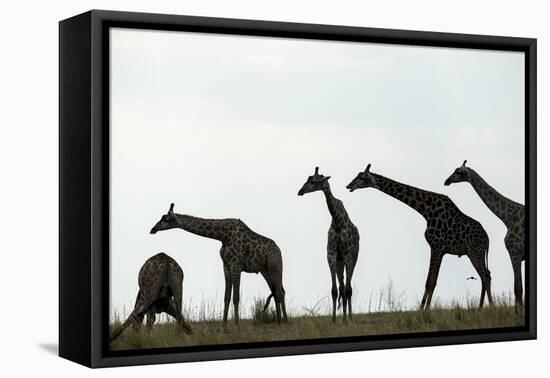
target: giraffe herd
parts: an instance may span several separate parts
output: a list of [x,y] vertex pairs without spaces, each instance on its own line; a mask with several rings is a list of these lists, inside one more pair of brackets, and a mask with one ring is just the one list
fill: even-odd
[[[421,215],[427,221],[424,236],[430,248],[430,263],[420,309],[425,310],[429,309],[444,254],[467,256],[481,279],[481,291],[479,307],[483,307],[485,296],[492,305],[491,275],[488,265],[489,237],[479,222],[463,213],[448,196],[401,183],[370,171],[371,163],[345,187],[351,192],[365,188],[376,189],[407,205]],[[222,260],[225,282],[223,326],[226,331],[229,308],[232,296],[235,326],[239,327],[240,273],[261,273],[270,290],[264,310],[274,298],[277,323],[288,322],[283,283],[283,261],[280,249],[274,241],[253,231],[241,219],[206,219],[175,213],[173,202],[167,213],[155,224],[150,233],[172,229],[181,229],[200,236],[221,241],[220,256]],[[327,258],[331,276],[332,322],[336,322],[337,302],[342,305],[344,323],[352,319],[352,279],[359,252],[359,230],[351,221],[342,201],[333,196],[329,182],[330,176],[321,175],[317,166],[313,175],[309,176],[298,193],[299,197],[317,191],[323,192],[332,220],[328,231]],[[133,311],[125,322],[110,337],[111,342],[130,325],[139,328],[147,315],[147,326],[151,328],[155,320],[155,313],[164,312],[174,317],[184,333],[192,334],[192,330],[182,313],[183,271],[175,260],[163,253],[159,253],[146,261],[140,270],[138,278],[139,290]],[[514,273],[515,312],[520,313],[523,306],[523,294],[521,270],[521,262],[525,260],[525,215],[524,206],[501,195],[464,161],[444,182],[445,186],[461,182],[469,182],[485,204],[507,227],[505,245],[509,253]]]

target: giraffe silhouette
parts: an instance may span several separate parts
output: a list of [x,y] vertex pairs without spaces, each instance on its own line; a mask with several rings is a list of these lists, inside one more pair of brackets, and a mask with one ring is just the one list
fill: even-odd
[[282,282],[283,264],[280,250],[274,241],[253,231],[243,222],[239,219],[207,219],[173,213],[174,204],[172,203],[167,214],[163,215],[152,229],[151,234],[161,231],[178,228],[200,236],[217,240],[222,243],[220,254],[223,264],[225,280],[224,310],[223,319],[224,330],[227,330],[227,320],[232,291],[233,293],[234,316],[235,324],[239,327],[239,309],[241,272],[254,273],[261,273],[270,288],[271,294],[268,299],[266,306],[272,296],[275,300],[277,323],[281,323],[281,313],[286,322],[287,316],[285,302],[285,293]]
[[[321,191],[324,193],[328,209],[332,218],[328,233],[327,257],[331,275],[332,283],[332,288],[331,292],[333,301],[332,321],[336,322],[336,308],[337,296],[343,303],[343,320],[346,321],[346,312],[348,309],[350,320],[352,316],[352,289],[351,282],[359,251],[359,233],[356,227],[351,221],[346,211],[342,201],[334,197],[331,191],[329,182],[330,176],[324,176],[318,173],[319,168],[316,166],[314,174],[307,179],[298,193],[299,196],[312,192]],[[336,284],[336,277],[338,278],[339,286],[339,295]]]
[[191,334],[192,330],[190,326],[185,320],[182,314],[182,295],[184,274],[182,269],[174,259],[164,253],[160,253],[150,258],[144,263],[139,272],[138,277],[139,290],[137,296],[134,308],[128,319],[110,336],[110,342],[116,339],[129,325],[133,325],[135,329],[141,328],[145,315],[147,315],[147,328],[151,329],[155,321],[157,313],[165,312],[175,318],[184,332]]
[[482,200],[491,211],[505,224],[507,231],[504,241],[510,257],[514,274],[514,288],[516,311],[523,306],[523,294],[521,270],[521,265],[525,258],[525,211],[524,206],[505,197],[488,184],[475,170],[466,166],[466,159],[461,166],[457,168],[445,181],[446,186],[456,183],[463,182],[469,182]]
[[451,199],[444,195],[424,190],[394,181],[381,175],[370,172],[370,163],[364,172],[360,172],[347,187],[352,192],[357,189],[371,187],[381,191],[411,207],[425,218],[427,225],[424,235],[431,249],[430,265],[420,309],[429,309],[434,289],[435,289],[442,259],[445,254],[450,254],[460,256],[467,255],[480,277],[482,284],[479,306],[483,306],[485,294],[487,294],[488,300],[492,304],[491,286],[491,278],[487,263],[489,240],[487,234],[480,223],[461,212]]

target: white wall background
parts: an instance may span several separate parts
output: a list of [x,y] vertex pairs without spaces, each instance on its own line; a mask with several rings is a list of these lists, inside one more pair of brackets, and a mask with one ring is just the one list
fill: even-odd
[[[549,268],[545,252],[548,242],[542,233],[548,226],[544,213],[550,210],[543,194],[548,185],[548,174],[542,174],[550,155],[540,147],[550,142],[545,129],[549,82],[547,73],[550,32],[544,2],[463,1],[443,2],[433,1],[349,2],[279,1],[265,4],[238,0],[230,3],[219,1],[167,1],[159,4],[143,1],[19,2],[4,6],[0,37],[3,50],[0,74],[2,100],[2,137],[0,141],[0,154],[3,177],[1,191],[2,227],[0,285],[3,301],[0,316],[2,326],[1,369],[3,376],[23,376],[43,374],[62,376],[145,376],[171,374],[214,376],[256,376],[261,372],[266,377],[305,373],[320,376],[333,376],[345,370],[351,374],[388,375],[413,375],[460,377],[485,374],[502,377],[525,375],[541,376],[541,371],[547,371],[548,329],[544,321],[549,306],[544,296],[550,281],[541,273]],[[57,338],[57,94],[57,21],[92,8],[140,11],[379,27],[535,37],[539,38],[539,183],[539,337],[537,341],[321,355],[144,367],[90,371],[55,357]]]

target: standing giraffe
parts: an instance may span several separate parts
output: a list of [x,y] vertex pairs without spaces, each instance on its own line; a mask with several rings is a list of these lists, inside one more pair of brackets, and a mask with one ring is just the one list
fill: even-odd
[[[336,322],[336,307],[337,297],[343,301],[343,319],[346,323],[346,311],[349,310],[349,317],[352,318],[352,290],[351,281],[358,256],[359,250],[359,236],[358,229],[351,221],[347,213],[341,200],[334,197],[331,191],[329,182],[330,176],[326,177],[318,173],[319,168],[316,166],[314,174],[308,178],[298,193],[299,196],[316,191],[322,191],[325,196],[327,205],[332,219],[328,234],[327,257],[332,280],[332,288],[331,292],[333,302],[332,321]],[[339,296],[338,293],[336,283],[336,275],[339,282]],[[344,281],[344,272],[346,276]]]
[[370,163],[364,172],[360,172],[357,176],[347,187],[352,193],[356,189],[372,187],[379,190],[406,204],[418,212],[426,219],[427,227],[424,235],[431,249],[430,267],[420,308],[425,309],[429,308],[436,284],[443,255],[450,254],[460,256],[467,255],[480,277],[482,282],[480,302],[479,307],[483,306],[485,294],[486,292],[490,303],[492,303],[490,272],[487,265],[487,260],[489,241],[487,234],[480,223],[461,212],[453,202],[445,195],[419,189],[415,187],[400,183],[375,173],[370,173]]
[[225,279],[224,311],[223,318],[224,330],[227,330],[227,320],[231,296],[233,290],[233,300],[235,324],[239,327],[239,309],[241,272],[254,273],[261,273],[270,288],[271,294],[275,301],[277,321],[280,325],[281,317],[281,310],[285,321],[287,321],[287,315],[284,297],[285,293],[282,282],[283,263],[280,250],[274,241],[252,231],[245,223],[238,219],[206,219],[174,213],[174,204],[172,203],[167,214],[163,215],[159,221],[151,230],[151,234],[164,230],[179,228],[197,235],[217,240],[222,242],[220,253],[223,264]]
[[156,318],[155,314],[165,312],[175,318],[184,332],[191,334],[192,332],[191,328],[182,315],[182,291],[184,274],[182,269],[174,259],[164,253],[159,253],[146,261],[140,269],[138,277],[139,290],[133,311],[119,329],[114,332],[110,338],[110,342],[117,338],[131,323],[137,330],[141,325],[146,314],[147,316],[147,327],[151,330]]
[[482,200],[493,213],[504,223],[507,228],[507,233],[504,240],[511,259],[514,275],[514,289],[516,310],[523,306],[523,301],[522,297],[523,293],[521,270],[521,264],[525,259],[525,213],[524,206],[505,197],[498,192],[492,187],[474,170],[466,166],[466,159],[461,166],[457,168],[446,180],[444,184],[447,186],[454,183],[465,182],[469,182]]

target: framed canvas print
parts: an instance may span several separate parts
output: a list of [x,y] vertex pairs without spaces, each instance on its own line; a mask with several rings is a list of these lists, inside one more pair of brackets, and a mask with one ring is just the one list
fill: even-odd
[[60,356],[88,366],[98,367],[528,339],[536,338],[536,43],[535,39],[104,11],[93,11],[60,22]]

